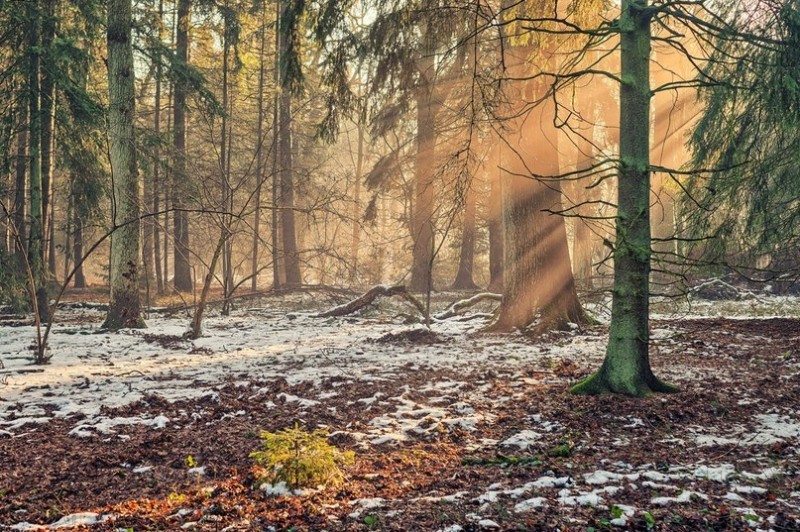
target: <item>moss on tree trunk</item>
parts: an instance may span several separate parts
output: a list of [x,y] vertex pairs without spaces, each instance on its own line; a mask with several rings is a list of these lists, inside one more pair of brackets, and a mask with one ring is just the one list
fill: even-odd
[[572,393],[584,394],[619,393],[634,396],[644,396],[654,392],[671,392],[677,389],[658,380],[650,368],[649,353],[649,281],[651,256],[649,138],[650,120],[650,16],[646,0],[623,0],[620,19],[621,39],[622,82],[620,100],[620,163],[618,181],[618,209],[616,221],[615,266],[610,333],[605,360],[599,371],[571,389]]
[[131,36],[132,19],[131,10],[131,0],[110,0],[108,6],[108,65],[109,87],[109,140],[113,182],[112,216],[115,230],[111,237],[110,282],[111,296],[109,308],[104,327],[112,330],[133,327],[145,327],[140,314],[139,287],[139,241],[140,225],[138,200],[139,193],[134,126],[135,106],[134,83],[134,69]]

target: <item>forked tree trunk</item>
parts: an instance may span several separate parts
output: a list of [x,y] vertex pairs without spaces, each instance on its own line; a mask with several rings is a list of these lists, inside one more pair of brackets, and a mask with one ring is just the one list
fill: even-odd
[[109,131],[110,159],[113,179],[112,218],[115,230],[111,237],[110,280],[111,295],[108,312],[104,326],[112,330],[133,327],[144,327],[144,322],[141,318],[138,281],[139,275],[139,236],[140,230],[139,207],[139,189],[136,156],[134,124],[135,114],[134,69],[131,35],[132,21],[132,0],[108,0],[108,31]]
[[[193,288],[190,265],[189,231],[188,214],[185,210],[185,197],[188,192],[187,186],[186,121],[188,89],[187,83],[183,77],[178,77],[174,89],[174,122],[173,127],[175,155],[172,194],[173,221],[174,269],[174,289],[181,292],[190,292]],[[192,0],[177,0],[176,58],[181,64],[188,65],[189,55],[189,29]]]
[[611,322],[605,359],[599,371],[572,388],[572,392],[581,394],[620,393],[633,396],[643,396],[653,392],[673,392],[677,389],[658,380],[651,370],[649,358],[649,280],[651,253],[649,144],[650,134],[650,87],[651,13],[647,11],[647,0],[622,0],[620,19],[620,27],[629,28],[621,36],[620,147],[620,164],[618,180],[618,207],[616,221],[615,264]]

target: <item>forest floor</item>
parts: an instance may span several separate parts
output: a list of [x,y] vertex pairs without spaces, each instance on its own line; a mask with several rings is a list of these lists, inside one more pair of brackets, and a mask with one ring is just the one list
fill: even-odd
[[[568,386],[600,366],[608,329],[604,324],[532,339],[521,334],[495,335],[477,334],[487,319],[479,313],[433,323],[430,332],[408,321],[409,309],[385,301],[356,316],[321,320],[313,314],[345,299],[340,295],[309,292],[250,301],[227,317],[210,312],[203,337],[192,342],[181,337],[189,322],[187,312],[150,312],[147,329],[111,334],[97,330],[104,316],[101,305],[66,303],[51,336],[51,364],[37,367],[29,363],[33,327],[22,317],[0,317],[0,529],[29,530],[83,526],[96,530],[463,530],[586,529],[731,530],[800,530],[800,300],[763,295],[742,301],[666,301],[654,304],[652,362],[658,376],[681,387],[682,393],[635,399],[616,396],[578,397],[567,394]],[[258,484],[251,453],[260,448],[259,433],[295,426],[328,428],[335,446],[356,453],[342,488],[275,496]],[[462,296],[437,294],[439,308]],[[592,308],[604,322],[603,306]]]

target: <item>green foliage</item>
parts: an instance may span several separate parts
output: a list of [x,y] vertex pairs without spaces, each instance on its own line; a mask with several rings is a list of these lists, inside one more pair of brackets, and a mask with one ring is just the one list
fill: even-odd
[[194,468],[198,466],[198,462],[197,461],[192,455],[188,455],[185,460],[185,464],[187,468]]
[[328,443],[328,431],[320,428],[310,433],[296,425],[292,428],[287,428],[276,433],[261,431],[261,438],[264,449],[251,453],[250,457],[266,469],[262,480],[273,483],[284,482],[293,489],[318,486],[337,487],[342,485],[344,477],[341,467],[354,461],[354,453],[350,451],[343,452]]
[[643,512],[643,515],[647,529],[650,530],[654,529],[656,524],[656,521],[653,515],[649,512]]
[[363,520],[365,525],[371,530],[375,529],[377,526],[379,522],[379,518],[378,516],[373,514],[373,515],[366,516]]
[[688,236],[695,238],[714,236],[714,240],[702,242],[691,255],[702,256],[703,262],[729,264],[741,268],[757,268],[759,255],[770,254],[771,262],[768,267],[777,276],[797,269],[800,264],[800,230],[800,174],[796,171],[800,163],[800,137],[796,134],[800,123],[800,10],[797,2],[767,0],[752,11],[737,3],[731,3],[730,11],[722,16],[730,23],[729,31],[716,35],[714,41],[715,50],[700,77],[705,87],[700,92],[704,110],[690,140],[694,155],[694,166],[708,170],[690,181],[685,198]]

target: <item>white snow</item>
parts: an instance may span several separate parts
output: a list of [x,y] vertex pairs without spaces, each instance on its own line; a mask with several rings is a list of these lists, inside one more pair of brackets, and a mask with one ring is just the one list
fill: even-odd
[[540,439],[542,435],[540,433],[530,430],[524,430],[509,437],[501,442],[501,446],[517,446],[521,450],[526,450],[535,445]]
[[544,497],[534,497],[516,504],[514,508],[514,512],[524,512],[543,507],[543,506],[547,505],[548,500]]

